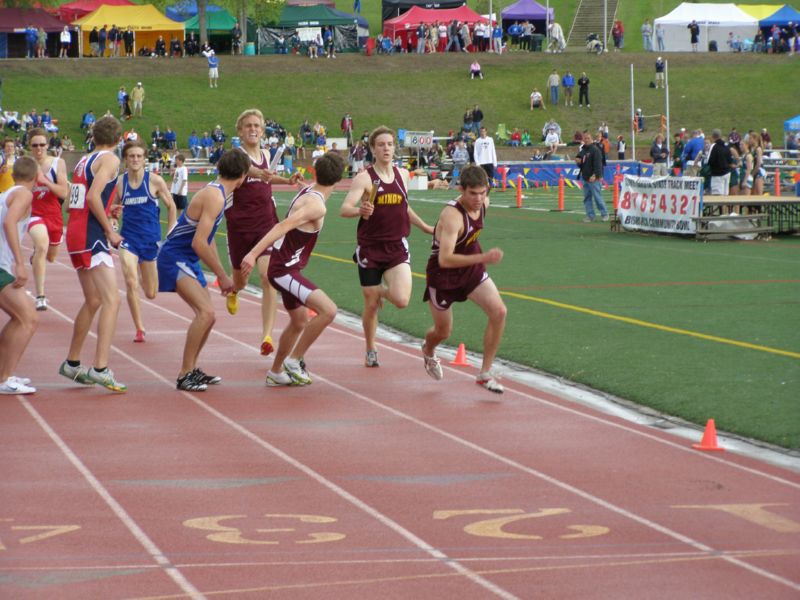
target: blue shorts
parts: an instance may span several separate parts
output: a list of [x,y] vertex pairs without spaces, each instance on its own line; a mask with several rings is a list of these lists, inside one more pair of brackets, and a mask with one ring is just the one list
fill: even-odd
[[152,261],[156,260],[159,248],[158,241],[146,241],[131,239],[124,239],[120,244],[120,248],[124,249],[138,257],[139,262]]
[[200,265],[200,260],[195,260],[191,261],[184,258],[171,257],[163,253],[158,256],[157,265],[159,287],[158,292],[175,292],[177,287],[177,280],[183,277],[191,277],[197,280],[203,288],[207,287],[207,283]]

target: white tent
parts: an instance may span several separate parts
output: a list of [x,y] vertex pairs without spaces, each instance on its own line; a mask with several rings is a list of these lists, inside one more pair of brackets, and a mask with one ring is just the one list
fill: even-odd
[[710,41],[716,41],[719,52],[731,51],[727,44],[731,32],[742,40],[755,37],[758,27],[758,21],[733,4],[724,4],[692,3],[684,2],[668,14],[655,20],[655,26],[662,25],[664,32],[665,52],[692,51],[691,42],[688,26],[694,19],[700,28],[698,51],[708,51]]

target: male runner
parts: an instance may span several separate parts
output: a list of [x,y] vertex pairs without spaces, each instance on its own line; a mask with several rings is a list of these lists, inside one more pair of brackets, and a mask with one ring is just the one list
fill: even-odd
[[[116,380],[108,365],[111,344],[116,326],[120,302],[111,248],[118,247],[123,238],[114,230],[107,216],[114,196],[119,164],[115,151],[122,134],[120,122],[112,116],[105,116],[95,122],[92,132],[95,150],[81,159],[74,169],[72,183],[69,192],[69,213],[66,238],[68,251],[83,291],[84,301],[75,319],[67,358],[60,366],[59,373],[76,382],[88,385],[99,384],[114,392],[125,392],[128,387]],[[82,347],[98,309],[97,341],[93,367],[86,370],[80,365],[80,355]]]
[[28,230],[34,246],[34,252],[31,260],[33,269],[36,297],[35,304],[37,312],[47,310],[47,300],[45,294],[45,272],[46,262],[54,262],[63,239],[64,219],[61,205],[68,195],[69,187],[65,162],[60,158],[47,155],[48,141],[46,132],[40,128],[36,128],[27,133],[32,156],[38,163],[40,172],[33,190],[33,201]]
[[[315,166],[316,182],[298,193],[292,201],[285,219],[273,227],[242,260],[241,269],[246,277],[256,264],[257,259],[266,248],[273,246],[273,252],[268,271],[269,280],[273,287],[280,291],[284,306],[289,313],[290,322],[282,332],[272,366],[266,377],[267,386],[306,385],[312,382],[306,370],[302,358],[313,343],[336,316],[337,307],[325,293],[301,274],[307,264],[323,224],[326,211],[326,202],[333,190],[336,183],[341,180],[346,165],[344,159],[336,153],[330,152],[319,158]],[[309,322],[307,306],[317,313]]]
[[362,318],[366,347],[365,367],[379,367],[375,339],[378,323],[378,313],[385,299],[400,309],[407,307],[411,295],[412,283],[409,250],[407,240],[411,223],[427,234],[433,234],[433,227],[425,223],[412,209],[408,203],[407,190],[409,171],[393,165],[395,145],[394,132],[386,127],[379,127],[369,135],[369,146],[373,156],[374,164],[355,176],[340,211],[340,216],[359,219],[357,230],[357,246],[353,259],[357,264],[364,302]]
[[448,204],[442,211],[436,225],[431,253],[426,270],[426,288],[423,299],[428,302],[433,319],[433,325],[426,333],[422,349],[426,371],[434,379],[441,380],[444,374],[435,353],[436,347],[450,336],[453,322],[452,303],[470,300],[474,302],[486,313],[488,320],[484,335],[483,363],[475,383],[495,393],[503,393],[503,387],[490,371],[503,334],[507,310],[495,285],[486,271],[485,265],[499,263],[504,254],[498,247],[482,253],[478,238],[483,230],[484,218],[489,202],[488,192],[489,184],[486,172],[479,166],[470,166],[462,170],[459,181],[462,192],[460,197]]
[[208,384],[220,384],[221,377],[208,375],[197,367],[197,359],[215,323],[214,309],[201,266],[201,261],[216,275],[220,290],[224,296],[234,291],[234,283],[224,270],[218,255],[215,238],[216,231],[223,217],[226,203],[234,191],[244,180],[250,167],[250,161],[242,152],[231,150],[224,153],[217,164],[218,178],[194,195],[188,207],[181,213],[175,225],[169,232],[157,258],[159,292],[176,292],[194,311],[195,315],[188,329],[181,366],[177,380],[177,389],[187,391],[206,391]]
[[[238,292],[247,285],[248,277],[241,272],[241,260],[248,251],[279,222],[272,190],[272,184],[293,184],[303,179],[299,172],[287,179],[269,170],[270,156],[268,151],[261,148],[260,143],[264,135],[265,123],[262,113],[257,109],[248,109],[241,113],[236,122],[236,128],[241,141],[241,149],[250,158],[251,166],[244,183],[235,190],[232,203],[225,211],[227,230],[228,248],[236,290],[227,297],[227,309],[231,315],[238,311]],[[272,333],[277,305],[275,289],[270,286],[267,274],[272,248],[267,246],[257,258],[256,264],[262,287],[262,339],[260,353],[266,356],[273,351]]]
[[122,149],[122,156],[127,171],[117,180],[115,205],[111,214],[116,217],[122,216],[121,234],[123,239],[118,249],[127,291],[126,298],[136,330],[133,342],[142,343],[146,340],[138,291],[140,284],[147,299],[155,299],[158,288],[158,275],[155,261],[161,236],[160,211],[159,198],[168,210],[167,225],[168,232],[175,225],[177,213],[175,204],[163,178],[157,174],[145,171],[146,144],[139,139],[125,143]]
[[36,392],[29,379],[13,376],[18,363],[37,327],[38,318],[26,296],[27,271],[20,244],[30,216],[33,195],[32,191],[39,173],[39,166],[33,158],[23,157],[14,162],[12,173],[15,185],[0,195],[0,309],[8,315],[9,319],[0,332],[0,394],[30,394]]

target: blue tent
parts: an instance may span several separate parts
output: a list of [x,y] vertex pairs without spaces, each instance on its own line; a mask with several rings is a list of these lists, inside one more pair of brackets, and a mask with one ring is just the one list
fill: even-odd
[[795,25],[800,24],[800,13],[792,7],[788,5],[785,5],[775,13],[766,18],[759,21],[759,28],[769,28],[777,24],[780,27],[786,27],[791,20]]
[[784,122],[784,132],[800,132],[800,115],[798,115]]
[[369,29],[369,24],[366,18],[365,18],[359,14],[353,14],[338,10],[334,8],[330,8],[332,12],[337,15],[343,17],[356,20],[360,28]]
[[[196,0],[179,0],[174,4],[165,8],[165,15],[172,20],[183,22],[197,15],[198,11]],[[217,5],[207,4],[206,11],[209,12],[215,12],[225,10]]]

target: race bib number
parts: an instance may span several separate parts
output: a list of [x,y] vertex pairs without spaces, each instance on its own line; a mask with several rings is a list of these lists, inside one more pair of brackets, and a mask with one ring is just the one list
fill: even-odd
[[84,209],[86,200],[86,193],[87,191],[85,186],[81,184],[71,184],[69,192],[69,201],[68,208],[71,210],[79,210]]

